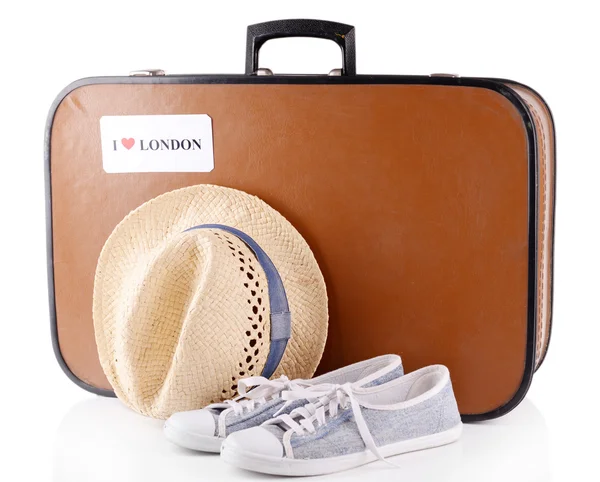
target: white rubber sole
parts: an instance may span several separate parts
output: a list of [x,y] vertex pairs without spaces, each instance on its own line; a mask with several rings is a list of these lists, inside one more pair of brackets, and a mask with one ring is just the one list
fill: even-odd
[[175,429],[166,422],[163,429],[166,437],[169,441],[181,447],[197,451],[216,453],[220,453],[222,444],[224,440],[223,438],[200,435]]
[[[319,459],[292,459],[259,455],[246,451],[241,451],[228,446],[226,441],[222,444],[221,457],[225,462],[242,469],[268,474],[290,476],[311,476],[329,474],[346,470],[370,463],[377,460],[376,456],[367,450],[359,453],[335,457]],[[462,433],[462,422],[453,428],[444,432],[379,447],[379,450],[384,457],[389,457],[415,451],[442,446],[456,441]]]

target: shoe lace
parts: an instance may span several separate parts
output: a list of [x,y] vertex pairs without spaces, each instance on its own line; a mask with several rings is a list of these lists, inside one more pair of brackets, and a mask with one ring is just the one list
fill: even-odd
[[305,380],[289,380],[286,376],[282,376],[276,379],[272,380],[259,376],[245,378],[238,381],[238,390],[239,396],[231,400],[213,404],[207,406],[206,409],[226,409],[231,408],[237,416],[252,411],[257,407],[264,404],[268,401],[279,398],[284,391],[290,392],[301,391],[310,386]]
[[264,424],[283,424],[300,436],[307,433],[314,434],[317,428],[327,424],[327,413],[330,420],[336,417],[340,408],[344,410],[351,408],[359,433],[366,447],[379,459],[397,468],[397,466],[383,457],[377,447],[363,415],[358,401],[350,383],[340,385],[320,386],[284,392],[282,398],[290,401],[304,398],[309,399],[318,397],[317,402],[310,402],[293,410],[288,414],[280,414]]

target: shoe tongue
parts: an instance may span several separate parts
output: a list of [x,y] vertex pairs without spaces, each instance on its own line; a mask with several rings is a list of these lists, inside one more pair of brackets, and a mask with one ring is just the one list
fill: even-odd
[[218,417],[223,411],[227,409],[227,407],[212,407],[206,409],[211,412],[212,415]]

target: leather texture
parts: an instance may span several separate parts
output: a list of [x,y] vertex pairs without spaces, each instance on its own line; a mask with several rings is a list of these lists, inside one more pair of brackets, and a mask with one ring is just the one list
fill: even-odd
[[[50,132],[50,151],[56,326],[61,355],[75,376],[91,386],[110,389],[97,358],[91,312],[93,277],[98,255],[111,230],[129,211],[165,191],[200,183],[224,185],[255,194],[282,213],[304,236],[317,258],[328,287],[330,322],[328,341],[318,373],[385,353],[400,353],[408,372],[433,363],[449,366],[461,414],[483,414],[497,409],[513,399],[523,383],[527,349],[528,269],[528,149],[525,123],[509,99],[491,89],[453,85],[333,85],[103,84],[79,87],[67,95],[57,108]],[[105,114],[210,114],[213,124],[215,168],[211,173],[154,173],[106,174],[102,168],[98,119]],[[543,188],[540,192],[540,266],[539,319],[550,319],[552,180],[553,151],[546,144],[553,134],[549,114],[532,93],[523,88],[522,96],[538,111],[541,142]],[[549,321],[541,321],[538,363],[547,343]]]

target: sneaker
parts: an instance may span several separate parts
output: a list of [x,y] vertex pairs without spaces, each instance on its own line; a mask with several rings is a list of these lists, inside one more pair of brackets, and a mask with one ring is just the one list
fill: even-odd
[[258,377],[243,379],[238,382],[239,397],[222,403],[212,404],[202,409],[176,413],[166,420],[163,431],[168,440],[184,448],[201,451],[219,453],[223,441],[229,435],[240,430],[256,427],[276,415],[289,413],[305,404],[308,400],[319,399],[339,384],[350,383],[364,387],[376,386],[402,376],[403,370],[400,356],[395,355],[385,355],[350,365],[309,380],[290,380],[284,376],[274,380]]
[[221,455],[224,461],[240,468],[273,475],[304,476],[328,474],[356,467],[392,456],[447,444],[455,441],[460,437],[462,426],[447,367],[440,365],[423,368],[375,387],[361,387],[348,383],[335,387],[330,393],[287,414],[281,414],[260,426],[236,432],[227,438],[223,445]]

